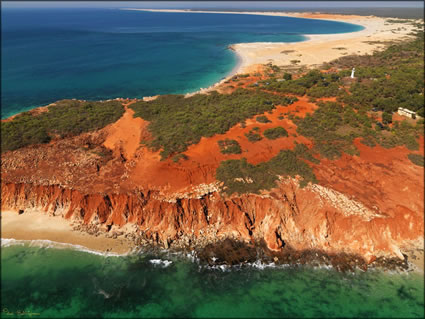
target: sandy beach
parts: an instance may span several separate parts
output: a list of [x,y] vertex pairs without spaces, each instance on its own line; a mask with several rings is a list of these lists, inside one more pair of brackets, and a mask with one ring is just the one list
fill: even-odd
[[240,14],[274,16],[329,20],[350,23],[364,26],[363,30],[357,32],[337,34],[307,35],[308,41],[293,43],[283,43],[261,42],[232,44],[231,47],[241,59],[238,70],[231,75],[253,72],[259,64],[273,63],[278,66],[294,66],[291,60],[298,60],[297,66],[316,67],[345,55],[360,54],[370,54],[374,51],[384,49],[389,42],[406,40],[414,29],[412,25],[404,23],[394,23],[395,20],[401,21],[401,19],[392,19],[370,16],[347,15],[312,13],[256,12],[198,11],[183,10],[141,9],[133,9],[129,8],[124,10],[149,11],[153,12],[198,13]]
[[[24,214],[19,215],[16,211],[1,211],[1,239],[29,240],[47,240],[59,243],[66,244],[76,245],[84,247],[95,252],[103,253],[126,254],[132,250],[134,244],[124,238],[108,238],[103,234],[96,237],[83,232],[76,231],[72,229],[72,221],[59,217],[50,216],[46,213],[34,210],[27,209]],[[59,247],[64,245],[58,245]]]
[[[25,241],[38,241],[34,245],[52,245],[58,248],[70,248],[108,255],[124,255],[132,252],[134,248],[134,243],[122,237],[114,239],[107,237],[105,232],[97,236],[91,235],[83,231],[79,231],[73,230],[73,221],[65,219],[59,216],[51,216],[44,212],[38,211],[34,209],[27,209],[23,214],[13,211],[1,211],[1,233],[2,243],[10,244],[10,240]],[[409,262],[415,266],[417,272],[424,274],[424,250],[406,251]]]

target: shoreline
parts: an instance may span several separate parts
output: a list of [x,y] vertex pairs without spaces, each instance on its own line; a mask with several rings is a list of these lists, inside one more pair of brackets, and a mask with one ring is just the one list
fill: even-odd
[[[383,50],[389,42],[405,40],[410,37],[409,33],[415,28],[410,24],[392,22],[387,24],[386,20],[404,20],[395,18],[384,18],[368,15],[370,16],[331,14],[304,12],[279,12],[255,11],[251,12],[231,11],[209,11],[182,9],[151,9],[121,8],[120,10],[173,13],[239,14],[287,17],[305,19],[315,19],[355,24],[361,26],[362,30],[345,33],[319,34],[303,34],[308,39],[298,42],[259,42],[237,43],[228,45],[239,55],[242,61],[238,70],[233,75],[249,73],[252,68],[261,64],[273,63],[278,66],[291,66],[291,60],[300,60],[298,67],[304,66],[308,68],[315,67],[336,59],[345,55],[369,54],[376,50]],[[206,93],[208,89],[203,89],[191,93]],[[222,81],[207,88],[215,89]],[[423,21],[418,18],[411,21]],[[286,54],[281,51],[292,51]]]
[[91,251],[106,254],[110,253],[118,255],[125,255],[131,252],[134,247],[131,242],[123,238],[109,238],[102,234],[97,237],[84,232],[78,232],[72,229],[72,220],[67,220],[59,216],[50,216],[46,213],[32,209],[26,209],[24,214],[20,215],[16,212],[8,210],[6,211],[1,211],[1,230],[2,246],[4,239],[22,240],[27,241],[42,240],[54,242],[65,245],[81,246]]
[[[139,247],[132,241],[126,239],[124,235],[131,230],[124,227],[119,230],[124,230],[123,234],[116,238],[107,237],[107,233],[103,232],[97,237],[84,231],[74,231],[72,225],[74,221],[65,219],[61,216],[53,216],[35,209],[26,209],[23,214],[9,210],[1,211],[1,246],[6,247],[16,245],[25,245],[51,248],[76,250],[107,257],[124,257],[143,250],[145,247],[148,250],[162,248],[154,246],[143,246]],[[420,274],[424,274],[424,250],[408,251],[407,253],[409,264],[409,272]],[[205,248],[210,247],[208,251],[219,249],[226,242],[222,242],[215,246],[207,245],[204,249],[194,250],[200,253],[200,257],[205,254]],[[270,261],[274,266],[283,267],[301,265],[305,262],[287,264],[280,259],[280,263],[275,263],[272,258]],[[344,264],[331,266],[327,264],[321,265],[319,262],[318,267],[332,267],[339,271]],[[253,263],[261,264],[267,268],[267,260],[257,258]],[[182,252],[184,256],[191,250],[177,249],[175,250],[171,248],[167,252]],[[224,264],[208,264],[212,267],[220,267]],[[311,267],[315,267],[317,260],[312,259]],[[225,263],[224,266],[230,267],[234,264]],[[385,271],[390,272],[394,270],[382,268]],[[381,269],[372,266],[369,270],[377,269]]]
[[[369,54],[376,50],[383,50],[389,42],[406,40],[414,28],[411,24],[395,23],[387,24],[386,20],[390,19],[372,16],[315,13],[309,12],[262,12],[258,11],[250,12],[208,11],[195,11],[187,9],[152,9],[120,8],[120,10],[155,12],[184,13],[235,14],[258,15],[288,17],[304,19],[316,19],[355,24],[362,26],[362,30],[345,33],[321,34],[304,34],[306,40],[298,42],[254,42],[229,44],[228,49],[232,50],[239,61],[225,77],[209,86],[192,92],[180,93],[187,97],[197,94],[204,94],[216,90],[225,82],[229,80],[235,75],[251,73],[260,66],[269,63],[282,67],[299,67],[314,68],[346,55],[354,55]],[[12,119],[23,112],[19,112],[6,118],[2,118],[2,122]],[[49,105],[39,105],[27,111],[43,108]],[[152,98],[152,96],[145,96],[136,99],[142,100]],[[298,64],[292,64],[293,60],[299,60]],[[111,99],[127,99],[122,96]],[[414,21],[423,21],[420,19],[410,19]],[[390,18],[395,21],[404,19]],[[400,29],[396,33],[393,28]]]
[[[2,237],[11,238],[18,240],[41,240],[57,242],[67,245],[67,243],[87,248],[93,251],[121,254],[127,254],[139,247],[135,242],[127,239],[128,235],[136,233],[137,227],[133,225],[119,229],[113,227],[112,231],[108,233],[96,231],[95,235],[89,235],[92,233],[89,226],[81,227],[79,220],[67,220],[63,218],[56,218],[46,213],[32,209],[26,209],[23,214],[7,211],[1,213],[2,223]],[[196,92],[185,94],[189,94],[205,93],[218,87],[236,74],[240,74],[243,65],[254,66],[259,64],[250,64],[251,60],[247,60],[240,50],[234,50],[238,57],[238,63],[225,78],[209,87]],[[285,45],[285,48],[293,44],[301,47],[304,44],[311,49],[312,43],[324,45],[327,49],[331,48],[327,39],[328,35],[311,35],[309,39],[305,41],[293,43],[267,43],[270,45]],[[423,251],[418,253],[417,250],[407,253],[411,262],[419,265],[423,273]],[[259,48],[258,45],[262,46],[265,44],[260,42],[258,43],[248,43],[239,45],[256,45],[256,47],[252,48],[254,53],[261,49],[271,49],[269,48]],[[339,36],[346,41],[345,37],[349,34],[353,35],[361,31],[349,33],[335,34],[331,36]],[[233,49],[239,44],[229,45],[229,49]],[[76,222],[79,226],[73,228]],[[416,255],[420,257],[416,262]],[[265,58],[262,54],[259,58]],[[7,229],[4,229],[5,224]]]
[[232,68],[232,70],[219,81],[214,83],[211,85],[205,88],[200,88],[199,90],[191,92],[184,93],[184,97],[189,97],[198,94],[203,94],[216,90],[216,89],[236,75],[241,74],[240,70],[244,62],[243,56],[233,49],[233,44],[232,44],[227,47],[227,49],[233,51],[233,54],[235,54],[237,61],[236,65]]

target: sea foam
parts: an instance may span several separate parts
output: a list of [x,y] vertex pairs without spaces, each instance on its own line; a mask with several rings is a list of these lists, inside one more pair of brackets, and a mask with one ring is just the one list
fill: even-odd
[[159,259],[152,259],[148,261],[151,263],[151,264],[161,266],[163,268],[165,268],[171,265],[172,263],[172,261]]

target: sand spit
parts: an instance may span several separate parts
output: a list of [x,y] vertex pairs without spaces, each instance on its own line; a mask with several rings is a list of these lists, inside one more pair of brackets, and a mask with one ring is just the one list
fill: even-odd
[[[241,61],[236,74],[252,72],[254,65],[272,63],[279,66],[304,66],[309,68],[315,67],[345,55],[362,54],[370,54],[377,50],[382,50],[391,42],[404,40],[410,37],[410,33],[416,28],[412,25],[404,23],[395,23],[396,19],[391,19],[372,16],[345,15],[333,14],[309,13],[259,12],[240,12],[173,10],[151,9],[128,9],[122,10],[148,11],[153,12],[196,13],[239,14],[274,16],[329,20],[362,25],[364,29],[357,32],[337,34],[307,35],[308,41],[293,43],[273,43],[269,42],[239,43],[230,46],[237,53]],[[295,64],[294,60],[300,61]]]

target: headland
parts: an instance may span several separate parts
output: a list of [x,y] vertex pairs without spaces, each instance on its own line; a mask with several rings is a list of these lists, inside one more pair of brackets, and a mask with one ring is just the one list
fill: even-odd
[[[2,237],[26,240],[43,239],[85,246],[96,251],[126,253],[135,247],[152,246],[181,249],[200,249],[207,261],[220,253],[215,245],[230,240],[246,253],[240,261],[252,253],[245,245],[262,246],[272,259],[282,262],[300,259],[304,252],[310,252],[306,256],[337,256],[346,265],[367,265],[392,263],[423,260],[424,195],[423,190],[423,120],[403,118],[379,103],[372,112],[369,102],[361,99],[362,92],[351,90],[354,82],[366,91],[376,79],[385,86],[392,85],[394,97],[400,82],[391,82],[401,75],[388,64],[387,55],[375,53],[372,65],[369,57],[359,58],[358,65],[371,73],[361,74],[357,80],[350,80],[344,56],[367,54],[386,49],[390,43],[397,45],[392,63],[401,63],[404,53],[413,59],[407,67],[414,70],[420,61],[420,53],[413,33],[414,24],[391,22],[383,18],[292,13],[287,15],[306,18],[332,19],[364,25],[365,29],[351,34],[309,36],[310,40],[300,43],[235,44],[231,47],[243,58],[236,75],[224,80],[211,90],[185,96],[163,96],[142,100],[119,99],[97,102],[63,100],[33,112],[2,121],[6,138],[2,151]],[[30,140],[16,138],[15,130],[19,125],[36,131]],[[385,111],[393,116],[384,130],[376,124],[383,121]],[[69,125],[57,122],[65,108],[69,114]],[[77,116],[86,112],[91,121],[86,123]],[[328,63],[330,68],[308,71]],[[421,88],[413,93],[421,97]],[[404,48],[400,41],[410,44]],[[195,112],[191,106],[200,105]],[[387,74],[380,72],[384,65]]]

